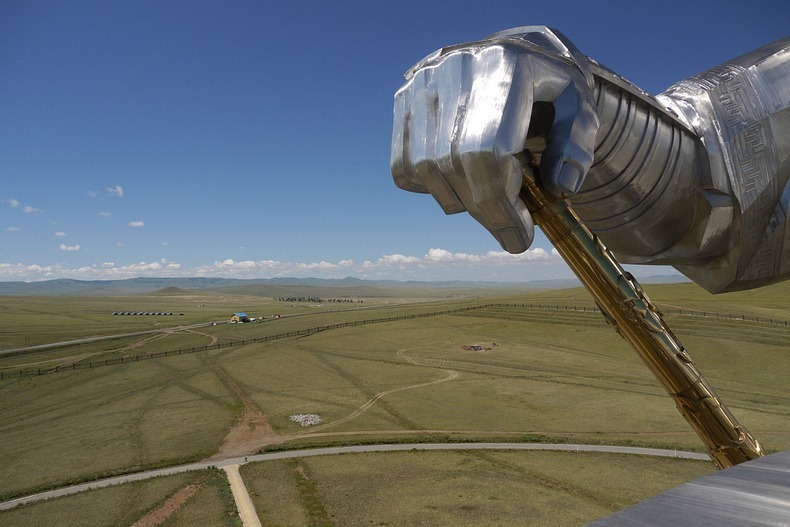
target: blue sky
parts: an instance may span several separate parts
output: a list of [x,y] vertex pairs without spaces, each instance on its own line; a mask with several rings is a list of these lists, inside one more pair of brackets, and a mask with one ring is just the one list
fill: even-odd
[[[492,237],[466,214],[445,216],[431,197],[401,191],[392,184],[389,166],[393,95],[411,65],[440,46],[479,39],[504,28],[535,24],[557,27],[584,52],[654,94],[672,83],[786,35],[790,24],[790,4],[784,1],[652,2],[410,1],[390,2],[152,1],[0,1],[0,281],[61,278],[108,279],[142,276],[217,276],[247,278],[285,276],[382,278],[402,280],[531,280],[571,276],[541,234],[528,252],[517,257],[504,253]],[[641,275],[666,273],[665,269],[642,268]]]

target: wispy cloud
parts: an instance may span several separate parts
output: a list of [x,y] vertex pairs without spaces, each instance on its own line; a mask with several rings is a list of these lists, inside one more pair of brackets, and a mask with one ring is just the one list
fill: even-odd
[[80,246],[79,244],[70,246],[67,245],[62,243],[59,247],[61,251],[78,251],[80,250]]
[[124,196],[124,192],[123,188],[119,185],[114,186],[116,187],[108,187],[107,186],[106,191],[110,196],[115,197],[122,197]]
[[133,221],[128,223],[128,225],[132,227],[142,227],[144,226],[144,222],[142,221]]
[[21,230],[21,228],[16,226],[11,226],[4,229],[8,232],[17,232]]
[[99,192],[94,190],[90,190],[86,192],[86,195],[92,198],[96,198],[98,196]]
[[112,215],[112,213],[107,211],[102,211],[98,212],[98,215],[104,217],[111,217]]
[[57,237],[66,237],[66,233],[63,231],[59,231],[55,233],[56,238]]
[[8,204],[12,208],[21,208],[25,213],[29,213],[44,212],[41,209],[28,205],[23,206],[21,202],[15,199],[10,199],[6,200],[3,200],[3,202]]

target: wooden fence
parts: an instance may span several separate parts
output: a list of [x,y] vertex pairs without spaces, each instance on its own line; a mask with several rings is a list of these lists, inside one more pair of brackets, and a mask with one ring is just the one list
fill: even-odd
[[[246,345],[256,343],[261,343],[290,338],[312,335],[320,332],[343,328],[455,314],[484,309],[528,309],[554,311],[601,312],[598,307],[540,304],[514,304],[494,303],[423,313],[388,317],[332,324],[267,336],[202,346],[190,347],[139,355],[76,363],[68,365],[11,372],[0,372],[0,380],[16,377],[45,375],[54,373],[129,363],[152,359]],[[790,325],[788,321],[765,317],[752,316],[679,309],[662,310],[663,315],[691,316],[731,320],[777,325],[786,327]]]

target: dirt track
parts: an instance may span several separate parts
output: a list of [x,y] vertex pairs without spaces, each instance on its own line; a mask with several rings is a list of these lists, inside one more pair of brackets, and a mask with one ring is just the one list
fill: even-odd
[[[233,392],[242,405],[242,413],[224,439],[217,453],[207,460],[219,460],[254,454],[263,447],[268,445],[282,443],[294,438],[307,436],[316,437],[322,435],[334,435],[330,433],[322,433],[323,430],[348,422],[362,415],[384,397],[393,393],[451,381],[459,377],[459,373],[445,368],[446,376],[432,381],[403,386],[378,393],[350,414],[337,420],[284,436],[276,433],[272,428],[267,417],[224,369],[217,364],[209,363],[209,367],[214,371]],[[406,355],[404,350],[398,350],[397,355],[408,362],[418,364],[416,360]],[[391,431],[395,433],[402,431]]]
[[200,485],[188,485],[178,490],[172,495],[160,506],[148,513],[132,525],[132,527],[156,527],[165,521],[182,507],[190,499],[200,490]]

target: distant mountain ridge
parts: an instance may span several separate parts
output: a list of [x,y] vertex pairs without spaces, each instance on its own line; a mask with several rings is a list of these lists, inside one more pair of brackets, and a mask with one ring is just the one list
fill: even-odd
[[[577,279],[544,280],[527,282],[446,281],[419,281],[367,280],[350,277],[339,279],[305,278],[288,277],[259,279],[239,279],[208,277],[170,278],[145,278],[141,277],[121,280],[89,280],[59,279],[31,282],[0,282],[0,295],[112,295],[143,294],[156,292],[202,290],[217,288],[234,288],[238,293],[241,288],[252,286],[301,287],[343,288],[358,287],[415,288],[456,289],[508,289],[513,290],[554,289],[575,287],[581,285]],[[640,279],[644,283],[669,283],[689,280],[681,276],[668,275]]]

